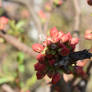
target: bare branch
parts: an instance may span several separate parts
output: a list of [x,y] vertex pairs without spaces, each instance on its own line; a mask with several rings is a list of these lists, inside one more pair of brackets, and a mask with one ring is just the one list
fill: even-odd
[[34,50],[31,49],[31,47],[29,47],[20,41],[16,38],[15,38],[12,36],[6,34],[0,33],[0,36],[4,38],[7,42],[16,48],[30,55],[30,56],[34,56],[32,57],[36,56],[36,53],[32,51]]
[[80,12],[81,14],[80,10],[79,1],[77,0],[73,0],[75,11],[75,21],[74,30],[79,30],[80,20]]

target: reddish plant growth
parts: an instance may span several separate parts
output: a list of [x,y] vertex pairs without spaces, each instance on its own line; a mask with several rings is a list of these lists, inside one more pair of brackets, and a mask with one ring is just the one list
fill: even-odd
[[[52,78],[52,83],[55,84],[60,80],[62,72],[61,71],[65,72],[66,73],[66,71],[64,71],[63,66],[61,67],[57,67],[56,64],[58,62],[64,57],[69,55],[72,52],[74,52],[75,47],[78,43],[79,39],[77,38],[72,38],[71,34],[70,33],[66,33],[66,34],[61,31],[58,31],[56,28],[57,27],[52,28],[50,31],[50,35],[46,37],[48,38],[41,44],[43,45],[39,44],[34,44],[32,47],[35,52],[39,52],[39,53],[36,59],[39,61],[34,65],[36,72],[37,70],[36,76],[37,74],[37,79],[41,79],[47,74],[48,77],[51,78]],[[78,65],[77,68],[72,66],[73,65],[69,65],[73,68],[67,71],[70,71],[67,73],[74,73],[74,69],[78,69],[79,70]],[[77,75],[78,73],[80,76],[80,72],[78,71]],[[80,70],[82,71],[81,67]],[[83,72],[82,73],[83,75]]]

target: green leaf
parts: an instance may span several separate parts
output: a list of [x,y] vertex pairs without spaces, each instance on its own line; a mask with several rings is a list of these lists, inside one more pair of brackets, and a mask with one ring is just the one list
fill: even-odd
[[22,72],[23,73],[25,69],[24,65],[22,64],[20,65],[19,66],[19,72]]
[[0,78],[0,84],[2,84],[8,81],[8,79],[6,78]]
[[2,84],[8,82],[12,82],[14,79],[15,78],[11,76],[8,76],[0,78],[0,84]]
[[18,56],[17,58],[18,62],[22,63],[24,59],[24,53],[20,52],[19,51]]
[[11,30],[16,31],[16,25],[14,20],[10,20],[9,23]]
[[18,29],[24,26],[25,25],[25,21],[22,20],[20,21],[16,24],[17,29]]

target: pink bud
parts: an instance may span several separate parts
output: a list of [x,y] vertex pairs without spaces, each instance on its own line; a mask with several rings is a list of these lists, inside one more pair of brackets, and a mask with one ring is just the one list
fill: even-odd
[[51,38],[57,37],[58,35],[58,29],[57,31],[56,27],[54,27],[50,30],[50,34]]
[[85,39],[90,40],[92,40],[92,34],[86,34],[85,37]]
[[92,33],[92,30],[89,29],[85,31],[85,34],[89,34]]
[[3,16],[1,17],[0,18],[0,30],[4,30],[5,27],[8,22],[8,18],[7,18]]
[[0,23],[5,24],[9,23],[8,22],[8,18],[7,18],[3,16],[1,17],[0,18]]
[[34,44],[33,43],[32,48],[35,52],[42,52],[44,48],[41,44]]
[[41,54],[38,54],[36,58],[40,63],[44,63],[45,59],[45,55],[40,53]]
[[59,35],[60,40],[64,34],[62,31],[60,31],[58,37]]
[[47,46],[50,45],[51,45],[52,41],[51,37],[49,36],[47,36],[46,41]]
[[85,39],[90,40],[92,40],[92,30],[86,30],[85,35]]
[[74,45],[78,44],[79,40],[78,38],[72,38],[70,41],[71,46],[72,45]]
[[70,32],[69,31],[66,35],[68,36],[69,40],[72,39],[72,36]]
[[61,39],[62,42],[64,43],[69,41],[69,37],[68,34],[64,34]]

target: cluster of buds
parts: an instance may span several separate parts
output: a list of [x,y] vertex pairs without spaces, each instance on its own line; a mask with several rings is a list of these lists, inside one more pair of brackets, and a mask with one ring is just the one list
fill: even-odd
[[7,18],[3,16],[1,17],[0,18],[0,30],[4,30],[5,27],[8,22],[8,18]]
[[[37,70],[36,76],[37,74],[37,79],[41,79],[46,75],[50,78],[52,78],[52,83],[55,84],[60,80],[62,72],[61,71],[65,72],[66,73],[63,68],[63,66],[57,67],[56,65],[59,61],[63,59],[63,57],[69,56],[68,55],[72,52],[74,52],[74,50],[79,41],[79,39],[77,38],[72,38],[71,34],[69,33],[71,32],[64,34],[66,33],[61,32],[63,31],[59,31],[55,28],[57,27],[55,27],[50,30],[50,34],[42,44],[34,44],[33,43],[32,48],[34,51],[39,53],[36,59],[37,59],[38,62],[34,65],[36,72]],[[70,70],[71,72],[71,69]]]

